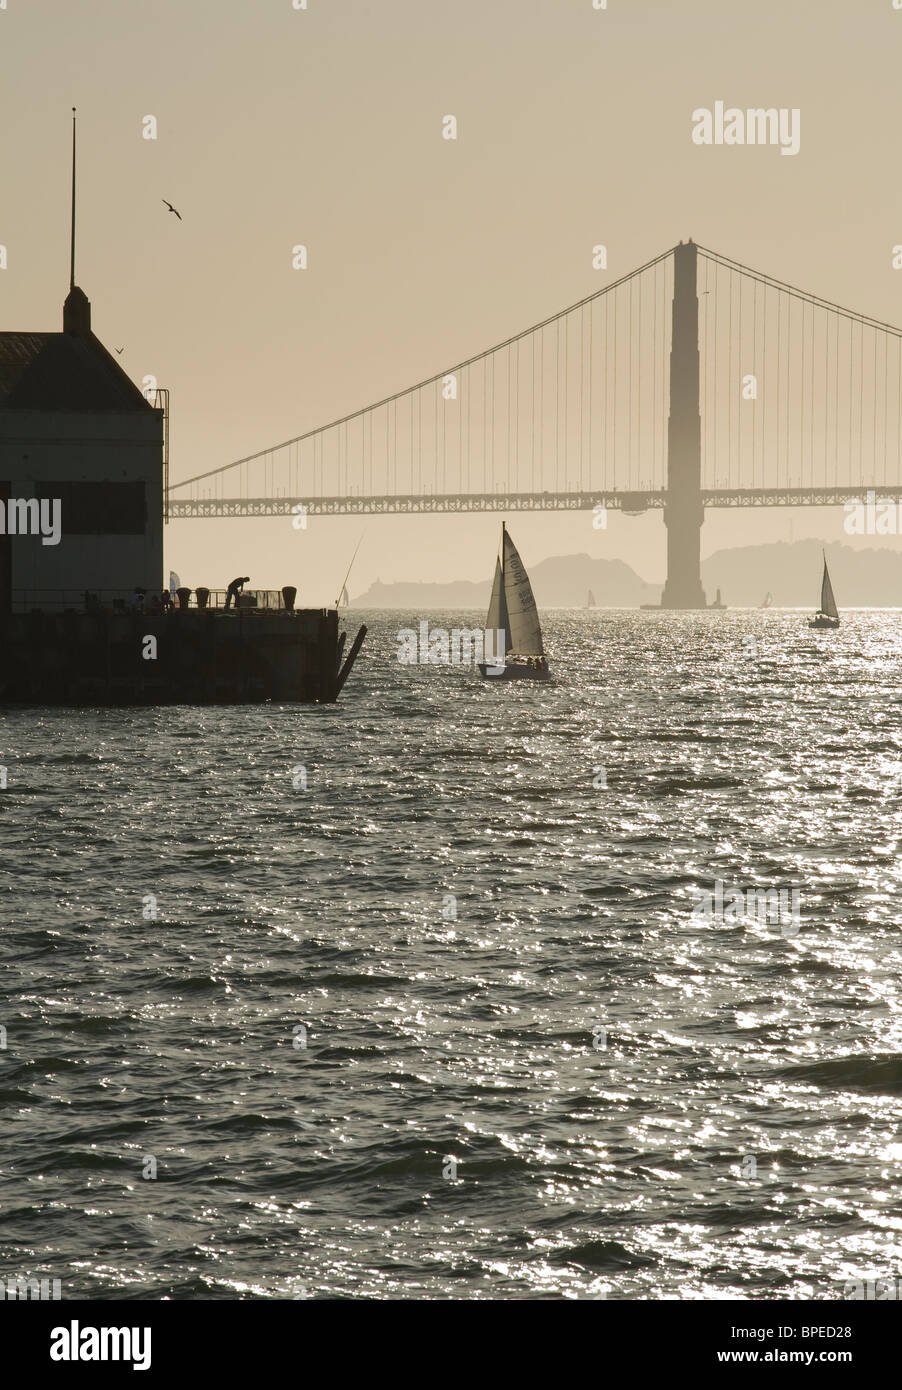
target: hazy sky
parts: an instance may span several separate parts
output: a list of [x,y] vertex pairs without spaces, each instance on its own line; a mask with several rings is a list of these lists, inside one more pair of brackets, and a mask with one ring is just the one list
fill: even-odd
[[[172,392],[172,475],[184,478],[299,433],[444,369],[600,288],[590,248],[604,242],[612,279],[689,236],[723,254],[883,320],[902,323],[902,272],[891,269],[892,246],[902,241],[898,177],[898,94],[902,17],[889,0],[758,0],[610,1],[603,11],[588,0],[309,0],[306,12],[283,0],[9,0],[0,14],[0,242],[7,247],[8,269],[0,272],[0,327],[17,330],[58,328],[68,281],[69,108],[79,107],[79,231],[77,279],[92,301],[94,329],[137,381],[150,372]],[[239,571],[263,587],[294,581],[307,601],[332,600],[360,532],[366,531],[351,585],[356,593],[372,580],[489,577],[501,517],[313,519],[304,533],[284,519],[173,523],[167,530],[167,560],[188,584],[220,586]],[[607,531],[594,531],[588,514],[514,517],[512,528],[526,562],[580,550],[625,558],[649,581],[664,575],[663,521],[613,517]],[[786,158],[774,147],[701,147],[691,142],[692,111],[721,99],[729,105],[800,108],[801,153]],[[704,554],[725,544],[813,534],[842,539],[842,512],[707,512]],[[293,271],[290,248],[308,246],[309,270]],[[447,112],[459,119],[458,141],[441,139]],[[158,120],[158,140],[142,139],[142,118]],[[165,210],[163,197],[181,210],[182,223]]]

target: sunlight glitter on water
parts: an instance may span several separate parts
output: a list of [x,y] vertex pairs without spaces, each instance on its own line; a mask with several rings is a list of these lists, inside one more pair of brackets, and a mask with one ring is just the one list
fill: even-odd
[[[902,1021],[898,838],[902,831],[902,717],[897,662],[902,616],[852,613],[840,632],[813,641],[796,614],[551,613],[547,625],[557,681],[542,689],[486,687],[467,669],[401,668],[392,655],[405,614],[377,616],[355,675],[335,708],[264,707],[217,711],[5,712],[0,824],[11,856],[1,865],[5,1116],[2,1168],[7,1237],[25,1263],[64,1279],[65,1296],[314,1297],[329,1293],[390,1297],[835,1298],[844,1278],[893,1276],[902,1255],[898,1202]],[[753,913],[736,922],[692,915],[718,881],[742,891],[799,889],[801,927],[793,938]],[[143,1156],[156,1155],[162,1183],[142,1180]],[[302,791],[291,783],[299,762],[319,771]],[[750,662],[741,639],[752,633],[763,656]],[[148,893],[157,901],[157,919],[142,916]]]

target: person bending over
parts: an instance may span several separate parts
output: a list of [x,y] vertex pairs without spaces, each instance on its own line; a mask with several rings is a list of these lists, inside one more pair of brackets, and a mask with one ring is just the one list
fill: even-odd
[[248,576],[233,579],[228,587],[225,606],[226,610],[230,608],[234,597],[236,609],[237,607],[237,597],[243,588],[244,584],[250,581]]

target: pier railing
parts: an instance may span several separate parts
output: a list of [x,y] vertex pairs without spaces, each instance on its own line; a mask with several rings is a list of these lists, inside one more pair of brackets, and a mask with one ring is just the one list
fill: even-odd
[[[133,590],[17,589],[13,589],[11,595],[12,612],[27,612],[35,609],[52,612],[71,610],[82,612],[91,611],[149,612],[164,591],[148,590],[142,602],[137,600]],[[258,590],[245,590],[231,606],[244,612],[273,611],[285,611],[285,603],[281,590]],[[210,589],[206,607],[210,610],[225,610],[227,589]],[[191,590],[187,606],[193,610],[199,607],[196,591]],[[178,609],[180,601],[176,597],[173,602]]]

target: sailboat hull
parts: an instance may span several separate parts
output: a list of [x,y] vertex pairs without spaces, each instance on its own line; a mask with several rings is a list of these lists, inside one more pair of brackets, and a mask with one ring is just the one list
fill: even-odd
[[480,674],[483,678],[492,681],[519,680],[523,679],[545,681],[550,680],[550,672],[547,668],[539,669],[520,663],[507,663],[501,672],[485,663],[477,663]]
[[808,621],[808,626],[812,629],[827,629],[834,630],[839,628],[841,621],[837,618],[833,618],[826,616],[819,616]]

